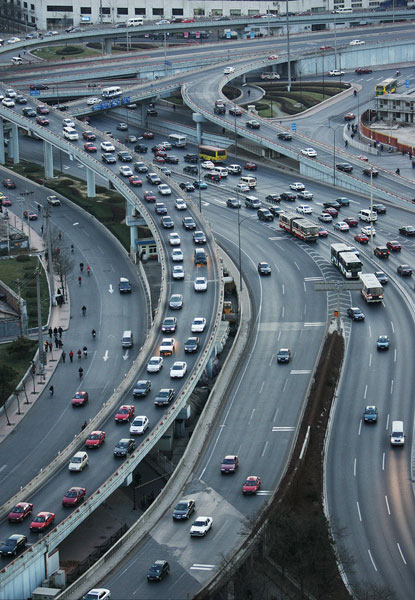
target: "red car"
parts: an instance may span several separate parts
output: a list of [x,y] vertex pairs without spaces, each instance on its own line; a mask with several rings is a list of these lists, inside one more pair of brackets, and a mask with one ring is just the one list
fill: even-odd
[[36,122],[41,125],[44,126],[50,125],[49,124],[49,120],[46,118],[41,116],[37,116],[36,118]]
[[115,421],[120,423],[127,422],[133,417],[135,410],[135,409],[134,405],[122,405],[118,410],[115,416]]
[[8,189],[14,189],[16,188],[16,184],[12,179],[8,178],[2,181],[3,186]]
[[357,227],[358,223],[358,220],[354,217],[346,217],[343,219],[349,226],[350,227]]
[[386,246],[389,250],[393,252],[397,252],[401,251],[402,247],[400,243],[397,241],[388,241],[386,244]]
[[95,144],[91,142],[88,142],[84,144],[84,150],[88,152],[97,152],[97,148]]
[[261,478],[258,476],[248,476],[245,481],[242,488],[243,494],[254,494],[260,489],[261,483]]
[[85,443],[86,447],[91,448],[97,448],[101,446],[105,439],[106,435],[104,431],[100,431],[99,430],[91,432],[91,433],[88,437]]
[[161,156],[156,155],[153,159],[153,163],[163,164],[165,163],[165,159]]
[[185,18],[180,21],[183,23],[191,23],[195,22],[195,19],[193,18]]
[[362,244],[367,244],[369,241],[369,237],[363,234],[356,234],[354,237],[355,241],[356,241]]
[[359,67],[355,69],[355,73],[360,74],[370,74],[372,73],[372,69],[367,67]]
[[134,186],[142,186],[142,181],[138,176],[134,175],[129,177],[129,183]]
[[153,133],[149,131],[145,131],[143,134],[143,138],[146,139],[152,139],[154,138],[154,134]]
[[2,206],[7,207],[13,206],[11,201],[7,196],[3,196],[0,200]]
[[82,501],[85,498],[86,490],[85,488],[77,487],[71,487],[66,493],[62,500],[62,505],[65,507],[71,507],[76,505]]
[[73,406],[84,406],[88,401],[88,393],[85,391],[77,391],[74,395],[71,402]]
[[319,237],[327,237],[328,235],[328,231],[324,228],[325,227],[319,226]]
[[229,110],[229,114],[233,116],[242,116],[242,114],[243,114],[241,109],[237,107],[231,107]]
[[349,112],[343,116],[345,121],[350,121],[355,119],[355,114],[351,112]]
[[251,161],[244,164],[244,169],[254,171],[258,170],[257,169],[257,164]]
[[151,191],[145,191],[143,195],[144,200],[145,200],[148,202],[155,202],[156,200],[156,195]]
[[325,208],[321,211],[324,213],[329,214],[333,217],[331,218],[336,218],[338,215],[338,210],[332,207],[327,207],[329,208]]
[[83,138],[87,140],[88,141],[95,141],[96,139],[96,134],[90,131],[84,131],[82,134]]
[[329,45],[324,45],[320,47],[320,50],[325,50],[323,51],[332,50],[334,49],[333,46]]
[[43,531],[49,526],[53,524],[55,518],[55,514],[50,512],[40,512],[33,520],[30,525],[30,531]]
[[167,152],[162,148],[164,147],[160,147],[160,148],[155,150],[154,154],[157,156],[165,158],[167,156]]
[[25,502],[19,502],[11,511],[8,516],[8,522],[22,522],[28,515],[32,513],[33,508],[33,504]]
[[37,107],[36,111],[38,115],[46,115],[50,112],[48,107],[43,105]]
[[38,218],[38,213],[32,210],[28,211],[25,210],[23,213],[24,218],[30,220],[37,220]]

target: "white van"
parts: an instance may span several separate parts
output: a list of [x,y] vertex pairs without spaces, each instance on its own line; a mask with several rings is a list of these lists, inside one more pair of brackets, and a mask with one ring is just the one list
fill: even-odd
[[73,128],[71,127],[64,127],[63,130],[64,137],[69,140],[74,141],[78,140],[79,138],[78,132]]
[[224,68],[224,74],[226,75],[234,73],[235,71],[234,67],[230,66]]
[[244,176],[240,178],[239,183],[242,183],[248,185],[249,188],[255,188],[257,184],[257,181],[255,177],[251,176]]
[[212,174],[217,174],[222,178],[224,178],[228,176],[228,169],[224,167],[219,166],[215,166],[214,170],[211,171]]
[[128,330],[125,330],[122,337],[122,347],[125,348],[129,348],[133,346],[133,335],[132,331]]
[[377,213],[368,209],[361,209],[359,215],[359,219],[366,222],[373,222],[377,221]]
[[261,200],[254,196],[246,196],[245,199],[245,206],[248,208],[255,209],[259,209],[261,206]]
[[11,61],[13,65],[19,65],[23,64],[23,59],[20,57],[12,57]]
[[390,441],[391,445],[396,446],[404,446],[404,438],[405,440],[403,421],[393,421],[391,430]]
[[109,99],[117,97],[122,96],[122,91],[120,87],[118,86],[113,86],[109,87],[103,88],[101,94],[103,98],[107,98]]
[[139,26],[144,24],[143,21],[143,17],[132,17],[134,18],[129,18],[126,23],[127,28],[128,27],[135,26]]

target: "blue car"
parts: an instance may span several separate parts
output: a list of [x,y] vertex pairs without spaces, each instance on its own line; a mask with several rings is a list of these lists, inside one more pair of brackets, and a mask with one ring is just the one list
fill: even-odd
[[378,338],[377,343],[377,349],[380,350],[388,350],[389,348],[389,340],[388,336],[384,335],[380,335]]
[[197,189],[202,189],[200,190],[207,189],[207,187],[208,187],[205,181],[201,180],[196,180],[193,182],[193,186]]
[[377,421],[378,416],[378,412],[375,406],[371,405],[372,406],[366,406],[366,407],[363,414],[365,423],[376,423]]

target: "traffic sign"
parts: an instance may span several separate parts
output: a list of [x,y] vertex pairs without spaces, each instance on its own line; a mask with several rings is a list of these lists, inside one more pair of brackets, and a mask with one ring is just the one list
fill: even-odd
[[409,88],[409,80],[407,77],[405,80],[405,87],[408,88]]
[[297,129],[297,125],[296,123],[292,123],[291,126],[292,131],[296,131]]
[[38,96],[40,95],[40,91],[38,90],[30,90],[30,96]]

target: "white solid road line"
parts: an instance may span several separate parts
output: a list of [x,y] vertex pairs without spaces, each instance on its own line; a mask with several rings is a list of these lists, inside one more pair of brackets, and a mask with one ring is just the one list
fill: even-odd
[[274,426],[276,427],[272,427],[272,431],[275,432],[288,432],[295,431],[295,427],[291,426]]
[[312,370],[291,370],[290,373],[291,375],[304,374],[311,374],[312,372]]
[[397,541],[397,546],[401,556],[402,560],[403,561],[406,566],[407,564],[407,563],[405,559],[399,543]]
[[362,522],[361,512],[360,509],[359,503],[358,501],[356,502],[358,514],[360,522]]
[[391,515],[388,499],[386,495],[385,494],[385,499],[388,515]]
[[385,468],[385,461],[386,455],[384,451],[382,458],[382,469],[384,472]]
[[353,471],[354,477],[356,477],[357,469],[357,459],[355,456],[354,460],[354,464]]
[[377,572],[378,571],[374,561],[372,555],[370,551],[370,549],[368,549],[368,553],[374,569]]

